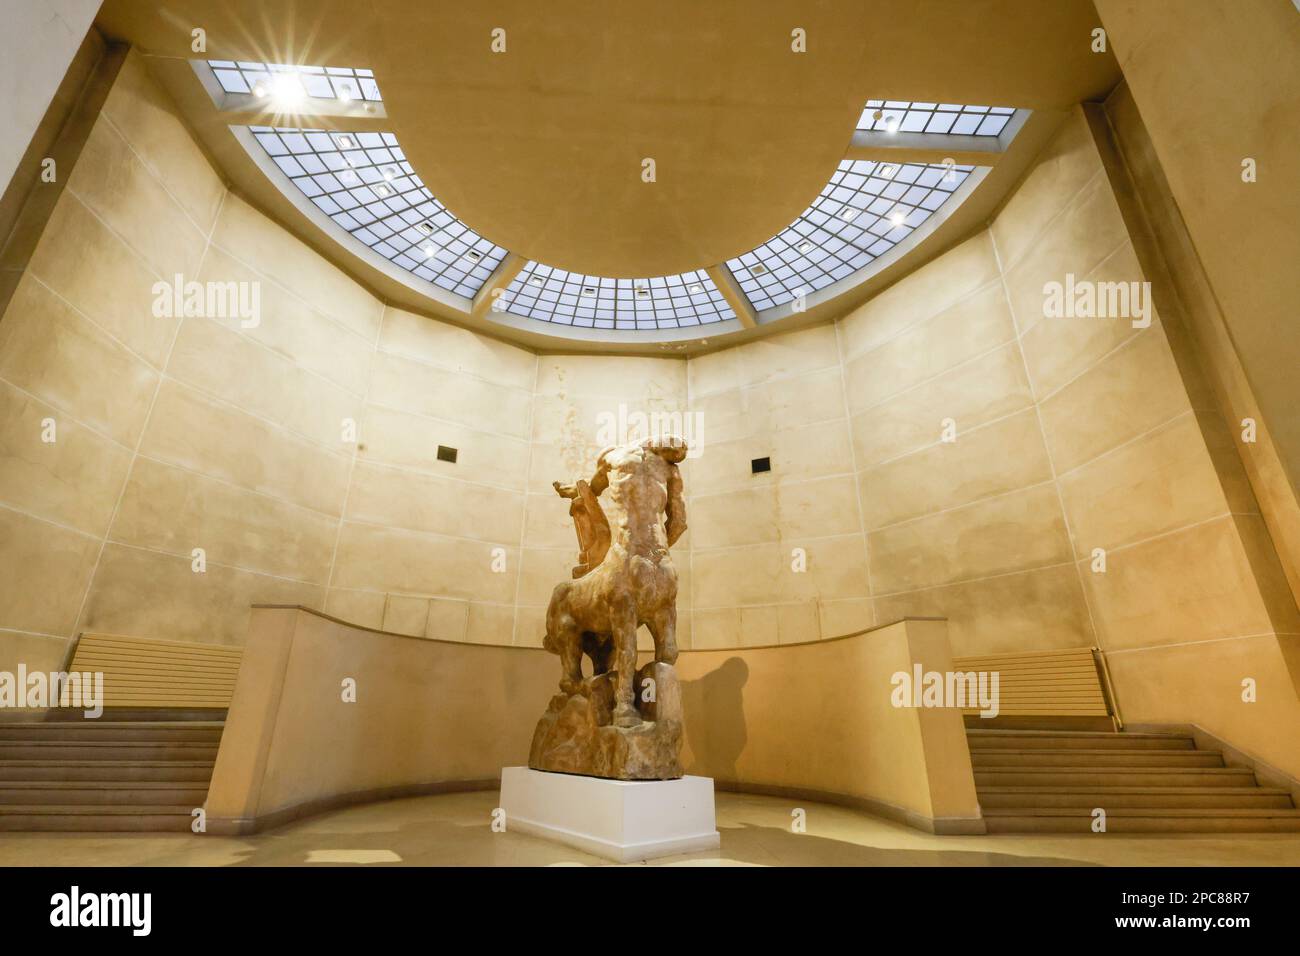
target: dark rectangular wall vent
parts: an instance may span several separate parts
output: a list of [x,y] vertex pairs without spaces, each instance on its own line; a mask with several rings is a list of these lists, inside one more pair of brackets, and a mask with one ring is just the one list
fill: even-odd
[[751,473],[756,474],[771,471],[771,464],[770,457],[762,457],[751,460]]
[[437,449],[437,460],[453,463],[457,461],[458,450],[452,447],[439,445]]

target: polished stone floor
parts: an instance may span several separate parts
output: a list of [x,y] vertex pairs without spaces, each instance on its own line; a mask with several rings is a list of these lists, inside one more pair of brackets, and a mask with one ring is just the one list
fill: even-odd
[[[1067,835],[932,836],[859,811],[806,801],[719,792],[716,803],[721,849],[652,861],[650,865],[921,866],[1110,865],[1300,866],[1300,834],[1156,835]],[[45,865],[114,866],[156,865],[261,866],[317,864],[487,866],[608,865],[598,858],[526,835],[492,832],[490,822],[497,794],[484,792],[415,798],[371,804],[328,813],[250,837],[226,837],[179,834],[0,834],[0,866]],[[792,833],[792,811],[797,805],[806,811],[806,833]]]

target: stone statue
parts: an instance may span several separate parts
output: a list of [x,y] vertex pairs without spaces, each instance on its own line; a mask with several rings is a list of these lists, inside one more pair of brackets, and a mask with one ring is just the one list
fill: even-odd
[[[603,450],[591,480],[554,486],[559,495],[572,501],[570,509],[578,535],[580,555],[571,580],[556,585],[549,605],[543,647],[561,658],[560,694],[553,697],[534,734],[528,765],[534,769],[622,779],[673,779],[682,775],[679,759],[682,727],[680,693],[673,665],[678,654],[675,639],[677,576],[668,551],[686,529],[685,502],[678,463],[686,457],[686,443],[677,437],[656,437]],[[637,670],[637,630],[644,623],[654,641],[654,660]],[[591,660],[593,676],[583,678],[583,655]]]

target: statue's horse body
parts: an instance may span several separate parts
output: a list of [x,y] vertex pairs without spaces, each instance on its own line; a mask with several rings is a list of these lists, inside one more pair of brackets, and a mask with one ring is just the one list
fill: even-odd
[[[575,580],[560,583],[554,590],[547,613],[547,632],[542,646],[562,659],[561,691],[573,695],[582,683],[582,655],[591,657],[595,675],[613,671],[615,688],[614,726],[631,727],[642,721],[634,704],[638,628],[644,623],[654,640],[656,660],[671,665],[678,657],[675,639],[677,578],[668,549],[686,529],[684,494],[678,464],[686,455],[686,444],[680,439],[666,436],[606,449],[599,457],[592,481],[556,487],[561,496],[575,499],[573,510],[582,552]],[[606,502],[598,500],[608,490]]]

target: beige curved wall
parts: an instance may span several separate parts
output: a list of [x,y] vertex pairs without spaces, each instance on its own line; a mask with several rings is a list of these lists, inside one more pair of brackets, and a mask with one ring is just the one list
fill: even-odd
[[[526,765],[533,727],[557,685],[558,660],[538,649],[420,640],[361,628],[298,608],[256,608],[205,808],[210,832],[246,831],[343,802],[437,790],[494,788],[502,767]],[[682,687],[685,743],[682,758],[686,772],[715,778],[719,785],[827,798],[864,806],[930,830],[983,832],[962,719],[957,709],[893,706],[893,674],[952,669],[944,622],[912,619],[833,641],[779,647],[683,653],[676,666]],[[824,689],[836,681],[854,692],[828,695]]]

